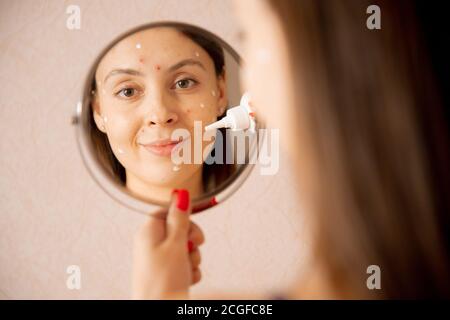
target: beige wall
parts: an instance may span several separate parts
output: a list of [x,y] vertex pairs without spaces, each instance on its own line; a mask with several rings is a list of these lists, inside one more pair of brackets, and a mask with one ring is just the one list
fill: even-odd
[[[101,49],[112,39],[127,29],[152,21],[163,20],[175,20],[197,24],[218,34],[233,46],[237,46],[237,29],[229,1],[196,0],[192,1],[157,0],[149,1],[2,1],[0,5],[0,126],[2,134],[0,148],[0,298],[88,298],[129,298],[132,234],[145,218],[121,206],[107,196],[93,181],[82,164],[75,142],[73,127],[68,124],[81,91],[82,82],[89,66]],[[292,202],[293,185],[290,179],[290,169],[282,153],[280,171],[277,176],[260,176],[257,168],[237,193],[225,203],[193,218],[203,227],[207,239],[203,249],[203,280],[191,290],[195,293],[240,290],[275,290],[289,283],[305,259],[306,246],[302,239],[302,223],[298,215],[298,204]],[[81,29],[72,31],[66,28],[66,7],[70,4],[80,4],[82,14]],[[82,290],[68,290],[66,286],[66,267],[73,264],[80,265],[82,274]]]

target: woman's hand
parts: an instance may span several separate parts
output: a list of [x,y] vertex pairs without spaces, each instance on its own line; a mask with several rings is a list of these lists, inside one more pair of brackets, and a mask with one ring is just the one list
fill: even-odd
[[191,207],[188,190],[177,190],[173,192],[172,202],[166,220],[152,217],[140,228],[135,237],[133,263],[132,290],[134,299],[187,299],[190,286],[200,281],[201,277],[199,266],[201,259],[198,247],[204,242],[204,235],[200,228],[190,220]]

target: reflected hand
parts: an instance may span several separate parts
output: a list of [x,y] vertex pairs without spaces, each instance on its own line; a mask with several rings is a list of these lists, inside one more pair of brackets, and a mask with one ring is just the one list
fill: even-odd
[[204,235],[201,229],[194,223],[190,221],[191,208],[188,190],[178,190],[174,193],[166,219],[162,219],[151,217],[138,231],[135,236],[133,258],[132,290],[134,299],[187,299],[190,286],[200,281],[201,277],[199,266],[201,259],[199,247],[204,241]]

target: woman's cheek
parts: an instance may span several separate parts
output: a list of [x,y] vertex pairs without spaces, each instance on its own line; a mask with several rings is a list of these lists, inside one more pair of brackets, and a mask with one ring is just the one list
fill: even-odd
[[[195,120],[199,120],[203,122],[210,122],[213,116],[215,117],[217,113],[217,94],[215,90],[211,87],[202,92],[195,100],[189,104],[190,107],[186,109],[187,116]],[[215,96],[212,95],[213,92]]]
[[191,108],[187,109],[186,113],[186,117],[187,123],[189,123],[191,127],[194,127],[196,121],[197,122],[201,122],[201,126],[204,127],[210,123],[216,121],[216,114],[212,108],[208,108],[204,107],[206,108]]
[[134,137],[133,132],[133,124],[127,117],[115,115],[108,117],[108,129],[107,127],[108,137],[109,141],[115,155],[120,158],[120,155],[127,154],[131,153],[133,146]]

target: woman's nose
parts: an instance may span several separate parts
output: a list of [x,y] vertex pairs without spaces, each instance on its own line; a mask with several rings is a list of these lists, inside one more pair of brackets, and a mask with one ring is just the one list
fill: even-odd
[[163,106],[156,106],[151,109],[146,119],[146,125],[150,126],[154,126],[159,125],[159,126],[170,125],[175,124],[178,120],[178,116],[176,112],[174,112],[167,108]]

